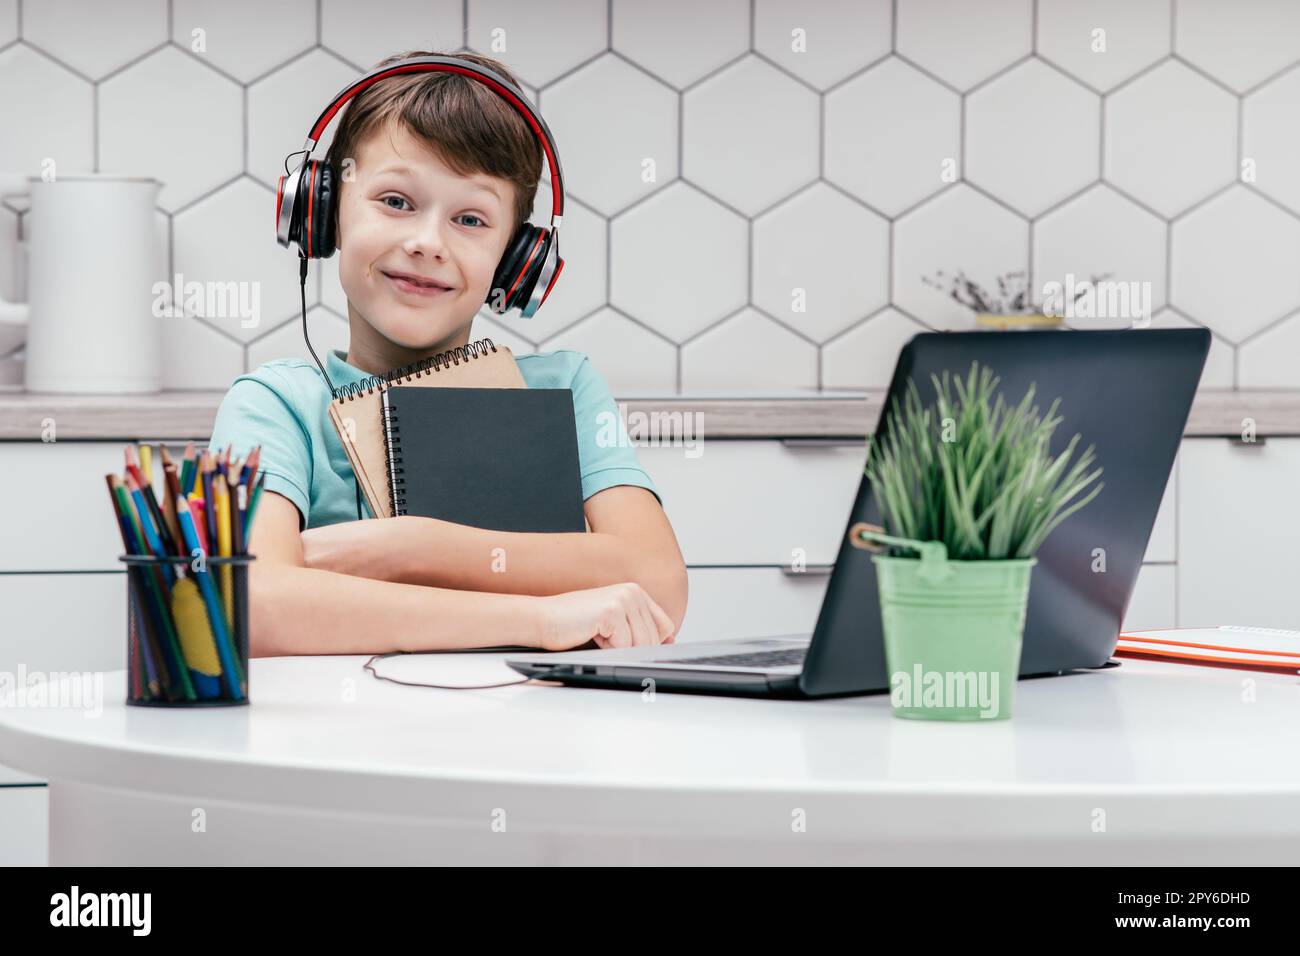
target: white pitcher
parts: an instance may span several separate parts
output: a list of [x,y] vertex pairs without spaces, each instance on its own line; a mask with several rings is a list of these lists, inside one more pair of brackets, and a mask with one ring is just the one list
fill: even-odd
[[145,393],[158,391],[162,380],[161,318],[155,316],[153,284],[166,276],[155,220],[155,202],[162,184],[153,178],[88,173],[58,176],[54,181],[0,174],[0,195],[29,194],[32,206],[26,218],[29,268],[27,305],[0,300],[0,334],[13,339],[17,329],[26,323],[26,387],[28,391],[59,393]]

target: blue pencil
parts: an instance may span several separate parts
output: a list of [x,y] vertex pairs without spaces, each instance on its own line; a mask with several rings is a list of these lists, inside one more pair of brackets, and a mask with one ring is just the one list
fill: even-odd
[[[195,570],[193,576],[197,582],[204,600],[222,668],[222,675],[231,698],[235,700],[242,700],[244,695],[241,688],[242,676],[235,659],[230,635],[226,627],[224,611],[208,572]],[[197,550],[207,558],[198,541],[196,529],[186,499],[177,496],[177,516],[187,548],[192,555]]]
[[[153,523],[153,514],[142,491],[134,479],[128,476],[126,484],[139,516],[139,522],[145,536],[149,551],[156,557],[165,558],[167,553],[161,538]],[[176,572],[169,562],[162,562],[162,572],[169,587],[174,586]]]

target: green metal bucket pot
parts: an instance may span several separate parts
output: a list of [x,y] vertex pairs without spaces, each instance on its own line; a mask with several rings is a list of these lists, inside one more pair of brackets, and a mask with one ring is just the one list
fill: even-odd
[[877,573],[887,667],[890,678],[891,702],[895,716],[914,719],[983,720],[1010,718],[1018,673],[1031,573],[1037,559],[948,561],[945,548],[940,542],[914,542],[863,530],[862,538],[922,551],[920,559],[873,555]]

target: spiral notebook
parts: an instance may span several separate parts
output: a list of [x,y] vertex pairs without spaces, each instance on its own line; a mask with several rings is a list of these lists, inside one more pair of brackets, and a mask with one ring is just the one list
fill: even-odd
[[372,513],[379,517],[392,517],[388,486],[387,455],[381,419],[381,396],[392,386],[523,389],[527,387],[509,348],[483,338],[457,348],[441,352],[420,362],[367,378],[339,389],[329,407],[329,413]]
[[585,530],[573,397],[570,389],[428,388],[401,386],[384,389],[381,399],[388,463],[389,510],[395,515],[419,515],[492,530],[549,533]]

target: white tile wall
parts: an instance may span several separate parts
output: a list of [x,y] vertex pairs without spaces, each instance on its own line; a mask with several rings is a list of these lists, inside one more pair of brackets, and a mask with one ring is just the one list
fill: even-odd
[[967,98],[967,133],[965,169],[968,179],[1026,215],[1037,215],[1097,180],[1100,98],[1042,61],[1030,59],[986,84]]
[[[685,94],[683,105],[683,177],[746,216],[756,215],[784,197],[818,178],[818,95],[772,65],[749,55],[697,85]],[[771,149],[774,138],[781,148]]]
[[1037,0],[1037,54],[1101,93],[1108,91],[1169,53],[1171,6],[1169,0],[1092,0],[1082,3],[1077,0]]
[[1032,52],[1033,0],[983,0],[979,4],[964,0],[905,0],[896,5],[896,53],[907,58],[959,90],[965,91]]
[[[1157,324],[1206,324],[1216,335],[1202,388],[1300,387],[1300,176],[1300,3],[1284,0],[725,0],[636,3],[631,0],[388,0],[360,5],[334,0],[129,0],[0,1],[0,170],[34,176],[50,158],[62,172],[90,169],[155,175],[167,183],[159,199],[169,267],[191,279],[261,281],[262,317],[256,329],[193,315],[167,331],[168,387],[222,388],[237,373],[277,354],[302,354],[293,257],[270,239],[274,176],[324,102],[349,78],[389,53],[412,48],[482,51],[508,63],[546,114],[561,149],[572,195],[563,230],[566,272],[534,321],[480,319],[474,328],[524,352],[561,346],[591,351],[616,390],[800,383],[833,387],[883,386],[900,343],[920,328],[969,328],[970,313],[920,282],[939,269],[984,278],[1024,269],[1037,286],[1069,274],[1150,282]],[[318,351],[346,337],[346,307],[333,261],[324,262],[307,287]],[[24,198],[5,197],[0,219],[0,290],[25,294],[11,259],[29,224]],[[550,194],[541,189],[533,218],[544,223]],[[792,308],[797,288],[806,294],[806,311]]]
[[1264,329],[1294,310],[1300,299],[1300,220],[1245,188],[1233,186],[1174,224],[1171,245],[1173,265],[1169,302],[1192,319],[1212,323],[1227,340],[1239,342]]
[[1175,42],[1176,51],[1191,63],[1210,73],[1237,92],[1244,92],[1296,61],[1295,44],[1300,35],[1300,6],[1288,0],[1235,0],[1227,4],[1214,0],[1178,0]]
[[1236,179],[1237,99],[1219,85],[1177,60],[1166,60],[1106,97],[1103,176],[1108,182],[1146,204],[1164,217],[1173,218]]

